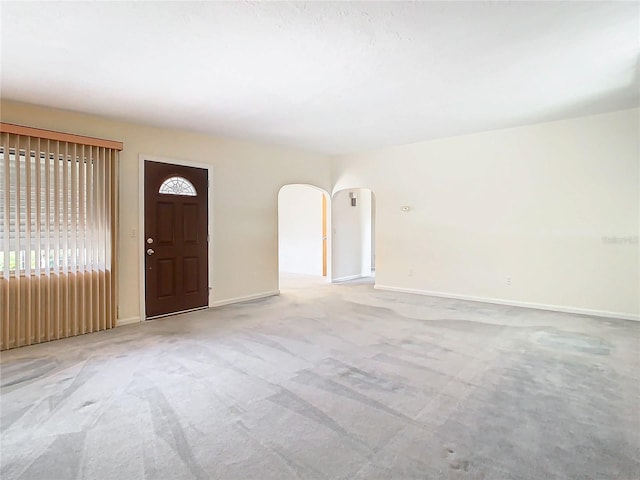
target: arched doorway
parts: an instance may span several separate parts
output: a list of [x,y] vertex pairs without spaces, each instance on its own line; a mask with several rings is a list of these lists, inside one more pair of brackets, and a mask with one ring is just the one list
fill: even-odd
[[332,282],[339,282],[368,277],[374,278],[375,273],[375,216],[376,208],[375,195],[371,189],[365,188],[349,188],[340,190],[334,193],[332,200]]
[[330,269],[329,220],[329,194],[318,187],[306,184],[289,184],[282,187],[278,194],[278,264],[280,285],[288,285],[295,281],[324,283],[328,282]]

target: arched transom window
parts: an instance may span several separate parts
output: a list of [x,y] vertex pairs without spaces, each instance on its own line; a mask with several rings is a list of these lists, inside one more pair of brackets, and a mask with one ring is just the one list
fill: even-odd
[[194,186],[190,181],[183,177],[174,176],[176,177],[171,177],[165,180],[160,187],[159,193],[164,194],[173,195],[196,196],[198,195]]

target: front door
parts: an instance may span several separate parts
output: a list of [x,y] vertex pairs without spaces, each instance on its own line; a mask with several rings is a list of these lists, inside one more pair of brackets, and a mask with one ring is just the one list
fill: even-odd
[[149,161],[145,161],[144,168],[145,192],[145,301],[147,318],[165,315],[208,306],[208,170],[204,169]]

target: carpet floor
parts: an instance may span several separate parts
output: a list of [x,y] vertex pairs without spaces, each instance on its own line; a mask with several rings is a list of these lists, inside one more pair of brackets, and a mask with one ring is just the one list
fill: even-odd
[[4,352],[1,356],[1,479],[18,479],[446,479],[640,479],[640,322],[625,321],[379,291],[366,281],[332,286],[291,277],[278,297],[175,316],[88,335]]

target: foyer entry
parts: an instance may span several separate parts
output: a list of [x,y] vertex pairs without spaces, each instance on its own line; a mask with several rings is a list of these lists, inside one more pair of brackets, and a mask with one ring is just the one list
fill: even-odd
[[147,319],[208,306],[208,170],[200,168],[149,161],[144,161],[144,211],[145,301]]

